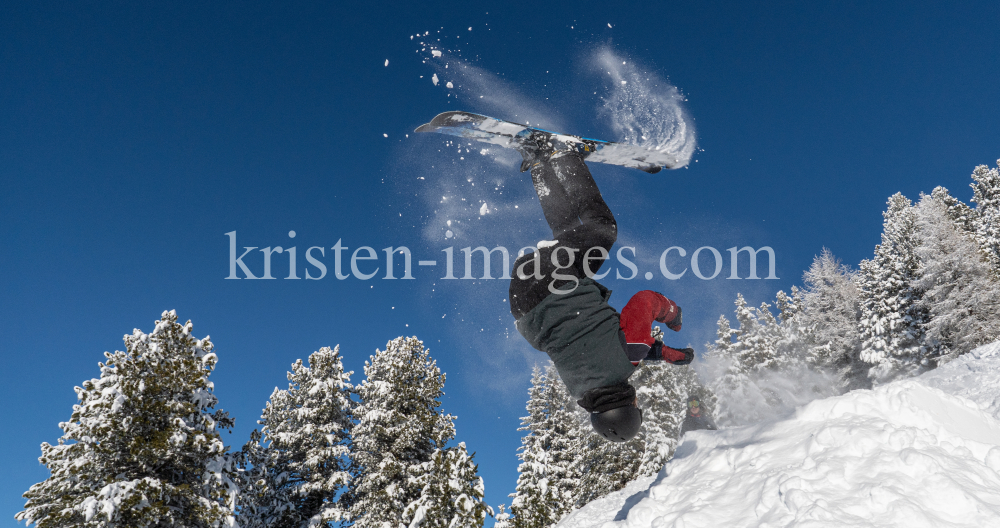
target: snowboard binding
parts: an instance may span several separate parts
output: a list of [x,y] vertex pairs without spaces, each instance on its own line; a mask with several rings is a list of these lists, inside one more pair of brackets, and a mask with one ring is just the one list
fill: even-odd
[[525,172],[538,163],[549,160],[556,151],[556,149],[551,140],[551,135],[540,133],[531,129],[527,129],[511,138],[510,147],[522,155],[522,163],[520,167],[520,172]]

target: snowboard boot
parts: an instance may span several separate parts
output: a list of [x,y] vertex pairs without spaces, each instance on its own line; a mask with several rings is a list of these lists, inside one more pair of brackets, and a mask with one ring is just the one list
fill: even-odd
[[522,163],[520,167],[520,172],[528,171],[531,167],[539,163],[547,161],[556,151],[548,135],[531,130],[527,134],[515,136],[512,140],[510,146],[522,155]]

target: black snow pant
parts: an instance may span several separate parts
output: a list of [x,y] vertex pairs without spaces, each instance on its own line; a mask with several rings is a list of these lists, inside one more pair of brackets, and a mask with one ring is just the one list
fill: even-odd
[[[578,278],[591,277],[596,274],[606,259],[617,237],[617,225],[612,213],[603,198],[590,172],[581,157],[575,153],[558,153],[549,160],[536,163],[531,169],[531,177],[546,220],[557,243],[522,256],[515,261],[509,292],[512,315],[518,320],[556,290],[575,281],[564,277],[570,276]],[[540,263],[540,273],[536,273],[535,266]]]

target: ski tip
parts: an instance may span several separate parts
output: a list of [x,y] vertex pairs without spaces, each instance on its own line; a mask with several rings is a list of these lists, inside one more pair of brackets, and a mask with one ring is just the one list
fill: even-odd
[[438,127],[431,123],[427,123],[415,128],[414,132],[420,133],[425,132],[434,132]]

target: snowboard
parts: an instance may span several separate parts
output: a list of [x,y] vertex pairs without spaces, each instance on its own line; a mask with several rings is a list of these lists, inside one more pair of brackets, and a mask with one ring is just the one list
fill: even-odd
[[[428,123],[417,128],[414,132],[435,132],[516,149],[521,153],[547,149],[558,151],[576,151],[589,161],[635,168],[654,175],[664,167],[669,169],[679,167],[679,162],[673,156],[651,147],[612,142],[559,133],[464,111],[449,111],[437,115]],[[522,172],[529,168],[531,160],[526,158],[521,168]]]

